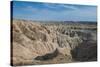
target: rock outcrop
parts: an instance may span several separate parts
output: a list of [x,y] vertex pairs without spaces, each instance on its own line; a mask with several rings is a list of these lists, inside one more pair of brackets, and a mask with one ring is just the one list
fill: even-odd
[[47,60],[51,59],[50,60],[56,57],[58,57],[56,56],[60,53],[59,52],[57,48],[53,53],[48,53],[45,55],[41,56],[37,56],[35,59],[35,60],[39,60],[43,61]]
[[[84,58],[87,62],[90,59],[85,59],[89,57],[90,58],[96,60],[97,53],[96,52],[96,40],[96,30],[92,30],[78,29],[71,29],[70,25],[60,25],[52,24],[54,25],[43,24],[39,22],[35,22],[23,20],[13,20],[12,27],[12,45],[12,55],[11,59],[12,61],[12,65],[17,65],[34,64],[44,64],[48,62],[44,62],[47,61],[49,62],[47,63],[58,63],[73,62],[73,60],[76,61],[84,60],[85,62]],[[88,26],[91,29],[93,25],[91,26],[92,25]],[[88,25],[84,25],[82,26],[86,26]],[[62,57],[64,59],[61,59]],[[66,60],[66,61],[64,60],[65,58]],[[79,58],[81,59],[76,59]],[[60,56],[61,58],[59,58]]]

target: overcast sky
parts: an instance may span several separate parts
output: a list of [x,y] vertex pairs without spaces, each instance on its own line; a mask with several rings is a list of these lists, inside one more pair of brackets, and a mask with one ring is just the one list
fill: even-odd
[[82,5],[65,4],[59,4],[49,3],[33,2],[16,1],[13,1],[13,7],[12,5],[13,11],[13,18],[18,19],[34,20],[45,21],[96,21],[97,19],[97,8],[96,6]]

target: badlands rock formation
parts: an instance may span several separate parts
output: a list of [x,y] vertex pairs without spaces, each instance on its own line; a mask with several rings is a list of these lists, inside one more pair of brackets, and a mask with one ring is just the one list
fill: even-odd
[[12,39],[11,43],[12,45],[12,49],[11,64],[14,65],[19,65],[40,64],[63,63],[71,62],[88,61],[92,61],[97,60],[97,46],[96,25],[94,24],[83,24],[79,23],[75,25],[71,24],[64,24],[58,23],[60,24],[52,23],[53,24],[45,23],[35,22],[23,20],[13,20],[12,25],[12,32],[11,30],[12,35]]

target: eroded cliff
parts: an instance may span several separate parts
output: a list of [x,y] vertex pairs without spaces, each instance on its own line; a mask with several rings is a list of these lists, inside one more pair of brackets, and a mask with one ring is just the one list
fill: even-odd
[[17,65],[38,64],[55,63],[61,63],[77,61],[86,61],[97,60],[97,41],[96,30],[92,30],[95,29],[96,29],[96,25],[90,25],[80,24],[72,25],[54,24],[43,24],[39,22],[35,22],[23,20],[13,20],[12,27],[12,46],[12,56],[11,61],[12,59],[12,65]]

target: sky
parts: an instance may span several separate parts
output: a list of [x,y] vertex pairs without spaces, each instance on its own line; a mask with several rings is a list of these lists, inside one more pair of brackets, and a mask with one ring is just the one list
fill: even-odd
[[97,6],[89,5],[80,5],[70,4],[66,4],[50,3],[37,2],[33,2],[17,1],[13,1],[12,6],[11,6],[13,10],[12,9],[13,17],[13,18],[18,19],[32,20],[41,21],[97,21]]

